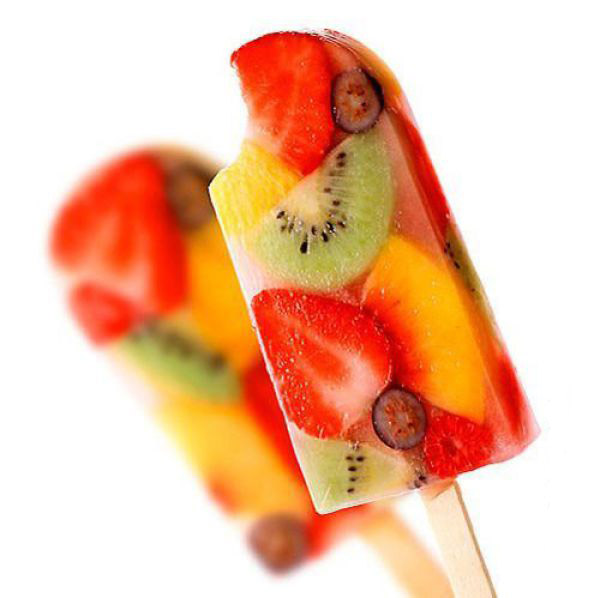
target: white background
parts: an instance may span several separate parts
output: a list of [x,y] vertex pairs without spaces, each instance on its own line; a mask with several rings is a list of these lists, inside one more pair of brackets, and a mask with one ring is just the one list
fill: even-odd
[[[439,174],[482,277],[544,433],[521,458],[462,477],[462,485],[500,597],[597,596],[598,527],[597,482],[600,417],[599,172],[600,106],[597,2],[355,2],[347,1],[249,2],[70,2],[6,3],[0,14],[1,327],[0,502],[0,595],[4,597],[184,597],[256,594],[264,596],[398,596],[396,589],[373,555],[356,538],[292,577],[273,583],[246,553],[235,526],[227,524],[143,410],[100,356],[93,352],[68,319],[45,256],[48,222],[64,195],[84,171],[119,149],[151,141],[175,141],[206,149],[222,161],[232,159],[242,137],[245,116],[234,75],[227,65],[230,52],[245,40],[272,29],[327,26],[350,33],[375,49],[398,75],[408,95]],[[424,537],[431,539],[417,496],[402,505]]]

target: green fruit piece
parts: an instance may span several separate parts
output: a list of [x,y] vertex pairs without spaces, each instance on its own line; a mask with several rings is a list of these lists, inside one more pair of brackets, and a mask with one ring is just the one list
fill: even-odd
[[483,308],[488,309],[488,301],[481,282],[460,234],[455,224],[450,224],[447,230],[444,246],[444,252],[452,266],[463,280],[465,286],[475,299]]
[[233,371],[220,355],[205,348],[193,335],[182,330],[172,321],[148,323],[122,340],[117,348],[130,361],[153,381],[173,392],[180,393],[201,400],[217,403],[229,403],[239,400],[240,392],[239,380]]
[[400,454],[392,456],[365,444],[341,440],[320,438],[308,435],[292,424],[290,430],[295,450],[309,489],[314,506],[318,513],[325,514],[344,508],[392,496],[422,485],[424,478],[414,463]]
[[388,235],[394,200],[394,191],[390,161],[379,129],[375,128],[368,132],[351,136],[334,149],[325,159],[319,169],[305,178],[272,210],[263,219],[255,237],[248,240],[248,245],[269,272],[286,284],[306,289],[328,291],[341,287],[364,272],[377,254]]

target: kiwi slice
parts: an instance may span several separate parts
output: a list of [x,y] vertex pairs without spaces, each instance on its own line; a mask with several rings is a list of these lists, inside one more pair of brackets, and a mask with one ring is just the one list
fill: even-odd
[[119,348],[124,355],[144,372],[176,392],[181,392],[192,397],[207,401],[219,403],[233,402],[239,399],[240,391],[239,381],[236,375],[220,355],[205,348],[198,340],[187,334],[172,323],[168,322],[150,322],[130,334],[119,343]]
[[415,482],[421,474],[410,460],[400,455],[396,457],[384,453],[366,444],[341,440],[319,438],[308,435],[291,424],[290,430],[296,452],[308,486],[316,511],[322,515],[343,508],[391,496],[415,487]]
[[444,252],[451,266],[459,275],[463,281],[465,286],[484,310],[489,308],[487,299],[483,287],[460,234],[455,225],[450,225],[447,230],[446,237],[444,241]]
[[334,290],[344,285],[365,271],[371,261],[375,258],[388,235],[394,200],[393,182],[389,158],[380,132],[377,127],[367,132],[349,137],[327,156],[319,169],[301,181],[275,209],[268,213],[259,227],[253,243],[253,251],[270,273],[280,278],[284,283],[312,290]]

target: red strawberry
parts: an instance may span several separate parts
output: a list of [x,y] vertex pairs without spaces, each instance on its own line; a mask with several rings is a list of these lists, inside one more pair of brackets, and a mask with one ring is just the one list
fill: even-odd
[[92,342],[100,344],[117,338],[125,334],[140,320],[141,316],[131,303],[103,288],[91,283],[84,283],[74,288],[71,292],[69,298],[69,304],[76,320]]
[[51,253],[61,267],[81,277],[98,281],[118,294],[131,300],[142,310],[153,313],[164,313],[177,305],[183,298],[185,287],[184,246],[166,200],[163,170],[151,154],[135,153],[110,164],[86,181],[76,192],[60,212],[52,232]]
[[275,384],[289,419],[308,433],[320,437],[338,437],[363,415],[391,378],[391,358],[388,340],[373,319],[358,307],[326,297],[283,290],[266,290],[255,297],[252,306],[257,326],[274,378]]
[[473,470],[489,463],[493,447],[493,437],[488,427],[477,424],[470,420],[433,408],[429,412],[429,418],[424,447],[426,465],[429,472],[443,478],[452,478],[462,472]]
[[253,129],[267,148],[305,175],[317,167],[330,147],[334,128],[330,105],[331,87],[331,74],[326,52],[321,40],[316,35],[286,32],[266,35],[244,45],[232,55],[232,63],[237,69]]

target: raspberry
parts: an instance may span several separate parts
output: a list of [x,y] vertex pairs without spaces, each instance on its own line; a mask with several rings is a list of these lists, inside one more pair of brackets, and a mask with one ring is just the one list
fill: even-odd
[[434,408],[430,409],[429,420],[424,447],[426,465],[429,472],[443,478],[451,478],[462,472],[473,470],[488,463],[492,453],[493,437],[489,428],[484,425],[480,425],[470,420]]

